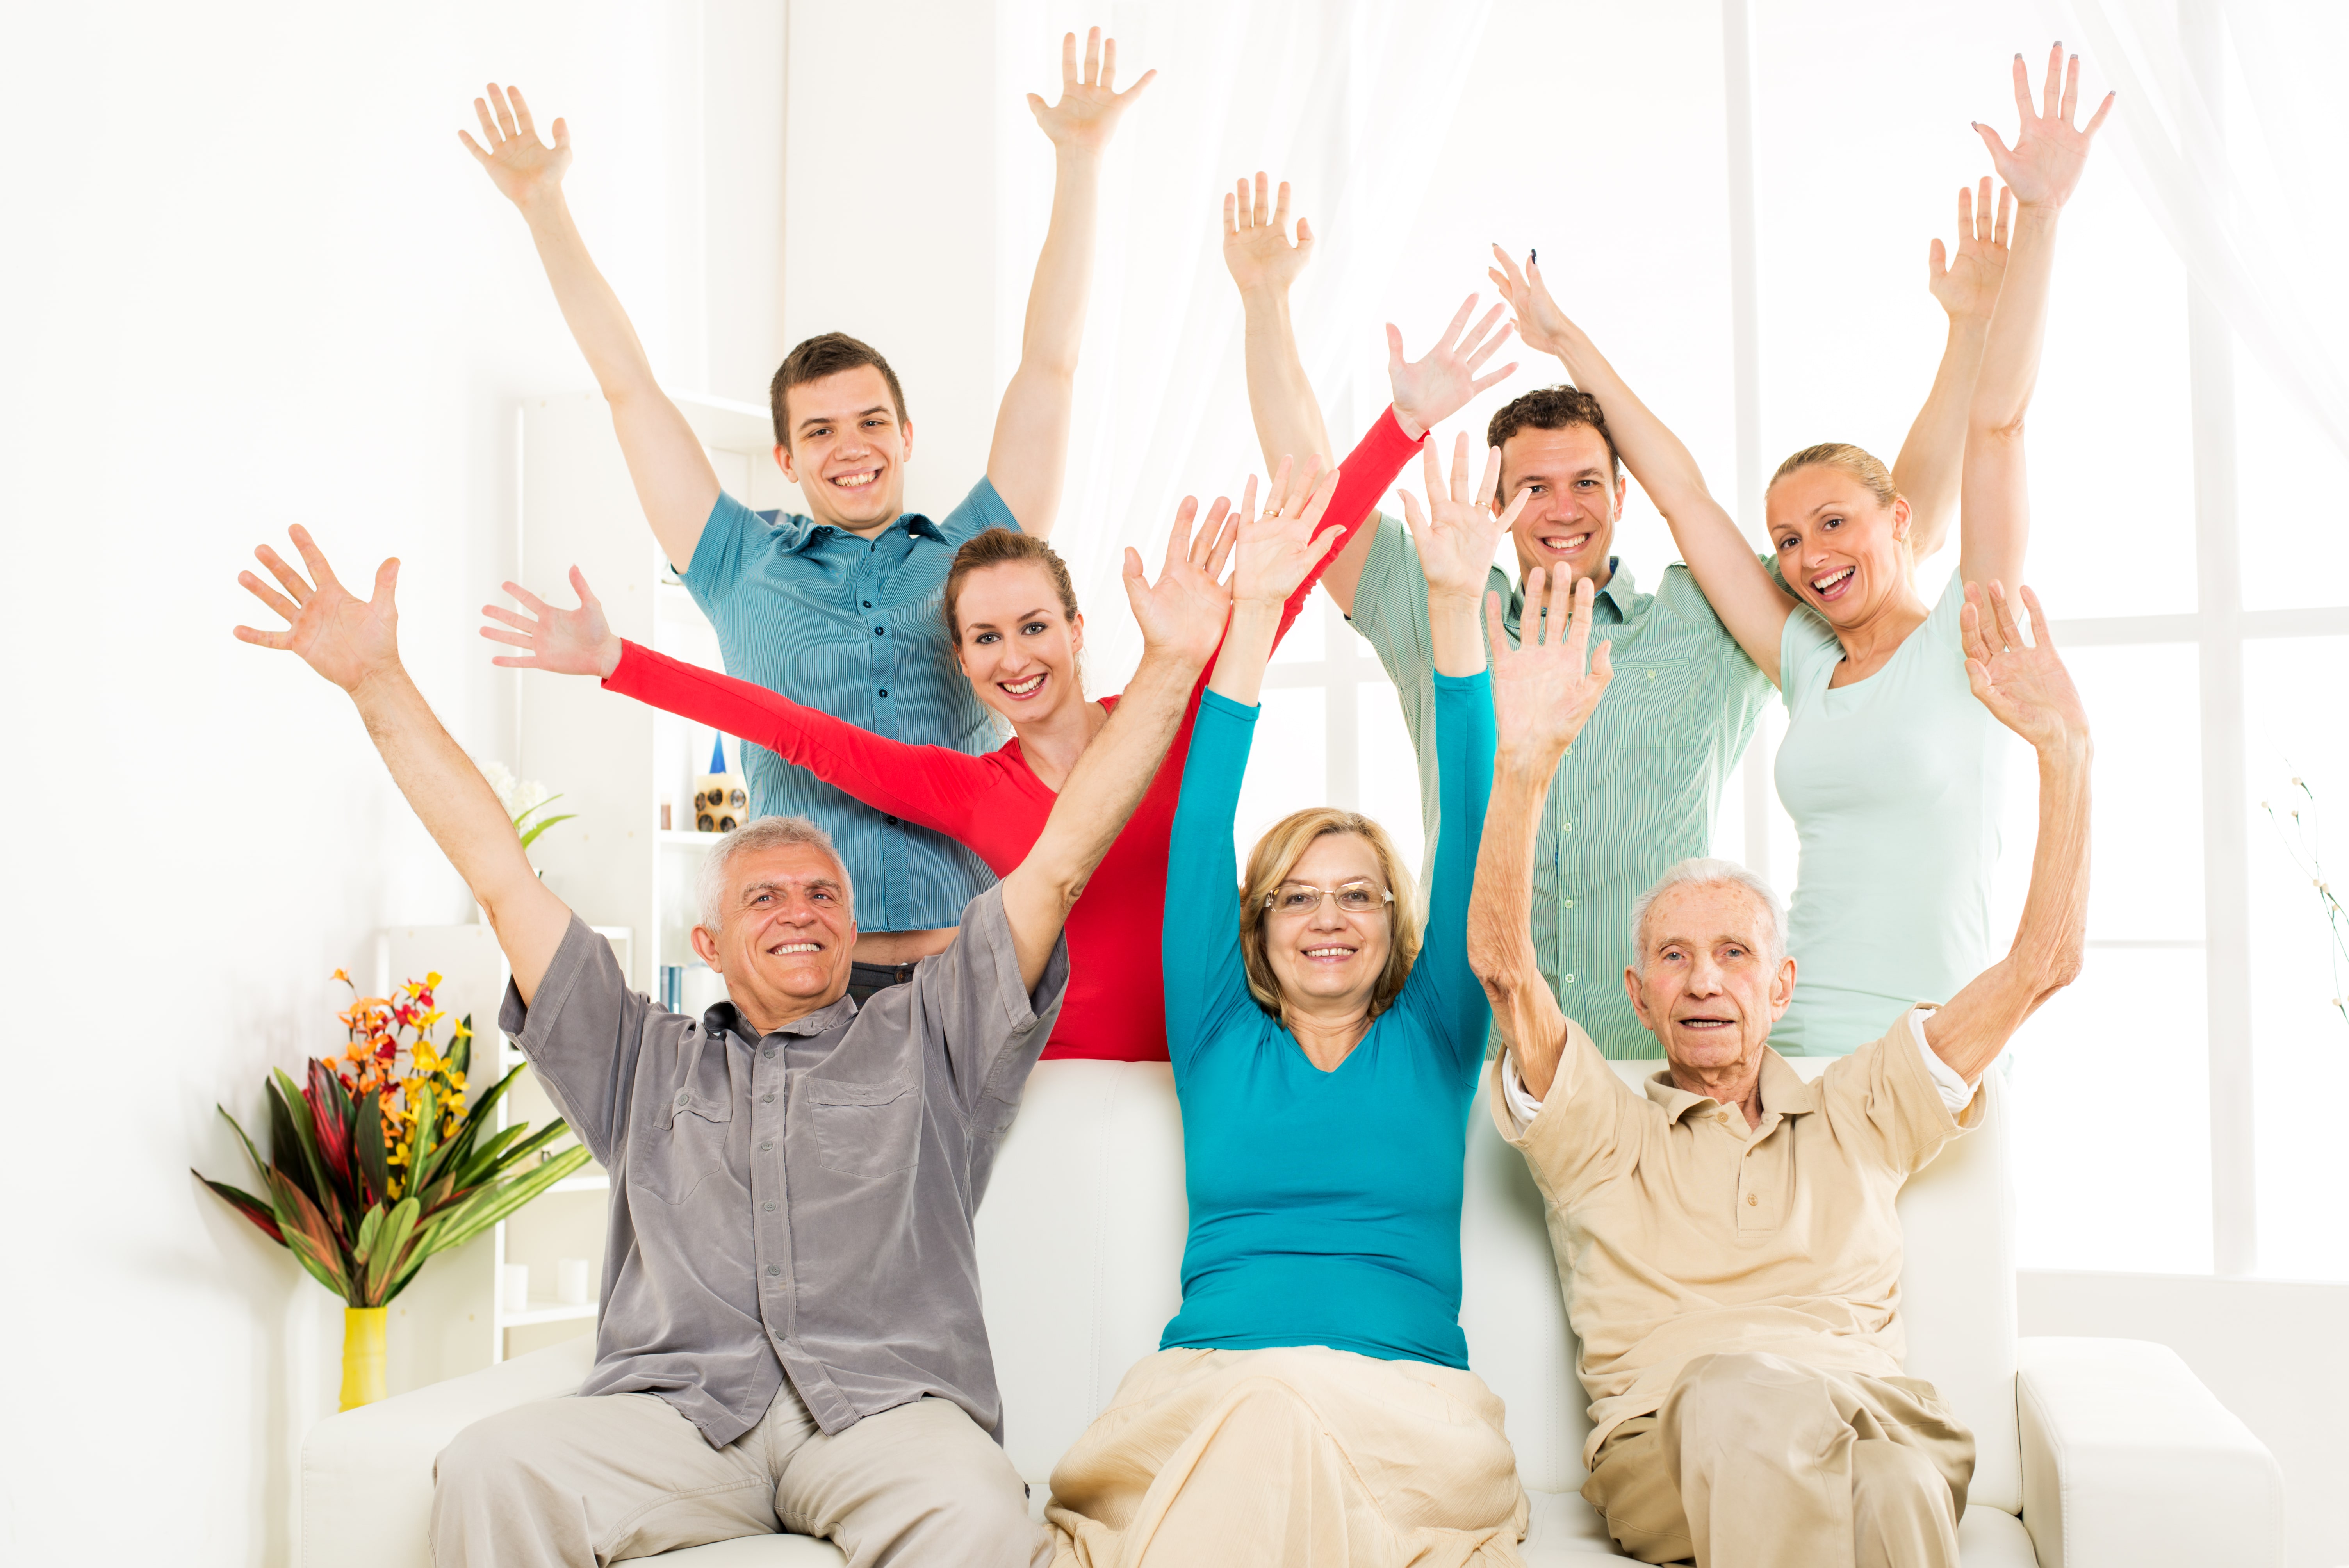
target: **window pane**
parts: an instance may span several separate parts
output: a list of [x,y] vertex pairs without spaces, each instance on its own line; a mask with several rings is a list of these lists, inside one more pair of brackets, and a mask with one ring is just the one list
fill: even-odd
[[1267,828],[1294,810],[1326,803],[1325,735],[1326,697],[1321,688],[1268,689],[1262,693],[1262,709],[1254,732],[1251,754],[1234,827],[1239,866],[1244,876],[1247,853]]
[[2239,346],[2234,357],[2237,403],[2238,508],[2244,604],[2251,609],[2349,605],[2349,460],[2275,385],[2256,358]]
[[[2331,1088],[2349,1057],[2349,1026],[2331,1001],[2349,988],[2349,962],[2336,963],[2323,909],[2311,875],[2318,867],[2336,889],[2349,887],[2349,742],[2333,696],[2349,678],[2349,638],[2254,641],[2245,645],[2245,707],[2249,847],[2253,1055],[2261,1274],[2306,1278],[2349,1279],[2349,1223],[2338,1196],[2349,1173],[2349,1144],[2332,1130]],[[2277,821],[2258,809],[2261,801],[2274,807]]]

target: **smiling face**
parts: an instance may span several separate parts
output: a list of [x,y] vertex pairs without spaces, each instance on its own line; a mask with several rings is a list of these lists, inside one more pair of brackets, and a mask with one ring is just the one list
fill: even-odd
[[1852,476],[1826,463],[1814,463],[1783,475],[1772,484],[1765,499],[1773,547],[1787,586],[1836,627],[1849,627],[1873,617],[1889,599],[1908,591],[1911,562],[1905,543],[1910,522],[1907,500],[1896,496],[1887,504]]
[[[1348,913],[1336,898],[1322,898],[1309,910],[1288,913],[1277,907],[1262,913],[1266,958],[1285,1004],[1327,1013],[1368,1005],[1387,968],[1396,904],[1381,899],[1367,913]],[[1335,892],[1351,883],[1365,883],[1381,893],[1391,892],[1375,847],[1356,832],[1328,832],[1315,838],[1282,879],[1283,885],[1302,884]]]
[[801,485],[814,520],[855,532],[870,532],[886,526],[903,512],[904,469],[912,447],[911,425],[902,423],[889,384],[878,368],[864,365],[790,387],[784,394],[791,443],[775,450],[784,475]]
[[1526,504],[1512,530],[1521,581],[1537,566],[1553,577],[1566,570],[1577,579],[1593,577],[1602,584],[1607,580],[1612,537],[1625,495],[1625,480],[1616,475],[1605,438],[1592,426],[1578,424],[1557,429],[1521,428],[1504,440],[1499,485],[1493,503],[1498,513],[1521,491],[1528,493]]
[[954,586],[957,661],[979,700],[1017,725],[1038,722],[1083,700],[1078,666],[1082,645],[1082,617],[1067,614],[1050,572],[1040,563],[1013,560],[968,572]]
[[857,929],[842,871],[831,854],[813,843],[785,843],[738,852],[727,867],[720,928],[716,934],[698,924],[690,934],[697,953],[725,978],[730,995],[746,1019],[763,1032],[832,1003],[846,992]]
[[1724,1075],[1751,1077],[1775,1024],[1792,1000],[1795,965],[1790,957],[1772,957],[1772,922],[1752,892],[1733,882],[1689,882],[1669,887],[1648,908],[1638,962],[1625,970],[1625,985],[1639,1018],[1657,1037],[1672,1067],[1718,1079]]

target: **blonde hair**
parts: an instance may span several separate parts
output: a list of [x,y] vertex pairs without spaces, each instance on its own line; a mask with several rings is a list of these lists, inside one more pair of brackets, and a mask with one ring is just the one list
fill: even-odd
[[1384,829],[1368,816],[1324,806],[1300,810],[1277,822],[1257,841],[1249,853],[1244,882],[1240,933],[1243,957],[1249,990],[1262,1008],[1286,1024],[1285,1006],[1268,960],[1266,901],[1320,837],[1348,833],[1363,839],[1371,847],[1394,901],[1387,906],[1391,937],[1389,956],[1370,999],[1369,1016],[1374,1018],[1391,1006],[1402,988],[1420,949],[1422,937],[1414,884]]
[[[1856,444],[1830,441],[1808,447],[1791,455],[1777,468],[1764,491],[1799,469],[1813,466],[1828,467],[1860,485],[1881,508],[1889,509],[1901,499],[1894,476],[1881,460]],[[1905,532],[1895,537],[1912,572],[1917,562],[1913,540]],[[1775,555],[1775,530],[1771,541]]]

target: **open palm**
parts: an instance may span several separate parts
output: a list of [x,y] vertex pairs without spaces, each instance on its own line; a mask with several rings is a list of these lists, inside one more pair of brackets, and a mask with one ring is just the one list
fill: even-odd
[[1418,361],[1405,361],[1402,331],[1391,322],[1387,326],[1390,377],[1396,411],[1407,420],[1406,434],[1424,434],[1462,408],[1476,395],[1506,378],[1517,368],[1514,361],[1480,377],[1481,366],[1504,345],[1512,329],[1499,320],[1505,306],[1496,304],[1470,330],[1466,324],[1478,300],[1474,294],[1465,300],[1434,346]]
[[1564,573],[1553,578],[1537,567],[1528,575],[1519,644],[1512,649],[1505,634],[1499,594],[1487,594],[1485,604],[1497,745],[1502,748],[1539,755],[1556,753],[1571,745],[1591,716],[1611,679],[1611,643],[1601,641],[1594,654],[1588,647],[1596,594],[1590,581]]
[[520,613],[494,605],[483,605],[482,614],[499,624],[479,628],[483,638],[528,650],[525,655],[494,655],[492,665],[585,676],[608,676],[617,666],[622,652],[621,639],[612,633],[599,601],[594,596],[578,567],[572,567],[568,578],[581,603],[576,610],[555,609],[515,583],[506,582],[501,588],[523,607]]
[[1145,580],[1141,554],[1130,546],[1125,552],[1124,583],[1129,601],[1148,648],[1181,655],[1202,667],[1213,655],[1221,638],[1231,601],[1231,587],[1223,579],[1223,569],[1234,548],[1237,515],[1227,500],[1219,497],[1195,534],[1192,525],[1199,509],[1195,498],[1185,497],[1178,509],[1162,571],[1155,583]]
[[2036,643],[2026,645],[2002,585],[1994,581],[1987,585],[1967,583],[1961,626],[1969,681],[1975,695],[1999,721],[2041,750],[2086,738],[2089,726],[2076,687],[2054,646],[2045,617],[2034,593],[2026,585],[2021,590]]
[[285,592],[273,590],[251,571],[240,573],[238,582],[288,623],[284,631],[264,631],[239,624],[233,634],[249,645],[294,652],[321,676],[346,691],[354,691],[371,676],[398,665],[396,591],[398,559],[387,559],[378,569],[372,600],[360,600],[341,584],[306,530],[295,524],[289,536],[309,573],[306,579],[266,544],[254,552]]
[[1081,74],[1078,67],[1074,33],[1064,35],[1062,56],[1062,89],[1059,103],[1049,104],[1038,95],[1028,94],[1028,103],[1040,127],[1054,144],[1097,152],[1105,148],[1124,111],[1154,79],[1155,70],[1147,72],[1123,94],[1112,90],[1116,62],[1116,41],[1103,39],[1098,26],[1089,31]]
[[474,104],[486,146],[460,129],[459,139],[486,170],[500,191],[518,206],[559,187],[573,157],[565,124],[560,117],[553,122],[554,145],[541,141],[520,88],[490,83],[487,100],[477,98]]
[[1237,286],[1244,293],[1266,288],[1285,294],[1310,259],[1314,240],[1309,222],[1300,216],[1296,220],[1294,242],[1288,236],[1292,189],[1286,181],[1279,183],[1275,204],[1268,211],[1266,174],[1260,170],[1255,176],[1252,201],[1247,179],[1237,180],[1234,195],[1225,198],[1223,256]]
[[2070,57],[2067,66],[2060,43],[2052,48],[2039,110],[2033,109],[2027,68],[2020,53],[2014,58],[2012,73],[2021,127],[2013,148],[2008,148],[1992,129],[1977,122],[1974,127],[1990,151],[1997,173],[2022,204],[2061,207],[2078,186],[2092,138],[2113,107],[2115,95],[2108,93],[2085,129],[2074,127],[2079,77],[2079,57]]
[[1520,341],[1529,348],[1556,356],[1562,355],[1569,323],[1547,289],[1538,268],[1530,256],[1522,270],[1497,243],[1492,248],[1496,265],[1488,269],[1488,277],[1496,285],[1515,315],[1513,325]]
[[1529,491],[1522,490],[1506,511],[1496,516],[1490,506],[1497,484],[1499,459],[1498,449],[1488,450],[1481,479],[1471,481],[1468,438],[1465,432],[1457,435],[1452,473],[1447,483],[1432,442],[1423,449],[1423,479],[1428,496],[1425,511],[1409,491],[1401,492],[1403,511],[1432,596],[1476,600],[1484,592],[1499,540],[1522,510]]
[[1316,538],[1315,531],[1335,490],[1340,470],[1334,468],[1322,474],[1319,458],[1309,459],[1301,477],[1291,483],[1291,462],[1285,459],[1274,473],[1263,513],[1254,511],[1255,486],[1252,479],[1245,493],[1235,530],[1232,589],[1235,599],[1260,604],[1279,604],[1291,595],[1334,544],[1340,531],[1334,528]]
[[1961,187],[1958,198],[1958,247],[1952,258],[1938,237],[1931,242],[1930,249],[1929,289],[1951,317],[1989,320],[1997,300],[2008,262],[2013,194],[2011,189],[2002,189],[1993,211],[1991,178],[1982,179],[1978,199],[1971,188]]

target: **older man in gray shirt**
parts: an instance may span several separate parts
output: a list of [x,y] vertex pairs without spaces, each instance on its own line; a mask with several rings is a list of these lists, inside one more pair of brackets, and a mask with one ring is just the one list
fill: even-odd
[[303,529],[292,531],[308,574],[260,550],[283,594],[249,572],[239,579],[289,623],[286,631],[237,630],[243,641],[293,651],[351,696],[399,788],[487,913],[512,970],[503,1016],[575,1132],[614,1174],[597,1362],[579,1397],[523,1406],[467,1428],[438,1460],[431,1543],[438,1564],[590,1565],[777,1530],[833,1538],[852,1563],[1046,1563],[1050,1550],[1000,1445],[1000,1411],[978,1295],[972,1222],[998,1146],[1066,989],[1065,913],[1148,787],[1220,634],[1229,596],[1216,580],[1230,541],[1219,508],[1193,541],[1187,502],[1155,585],[1130,557],[1126,584],[1147,644],[1141,669],[1069,777],[1042,834],[1019,868],[966,906],[958,940],[861,1008],[846,995],[856,928],[849,878],[823,830],[801,818],[765,818],[713,846],[695,946],[726,979],[730,999],[693,1020],[630,993],[607,948],[532,872],[502,809],[401,667],[394,638],[396,562],[379,568],[371,603],[345,590]]

